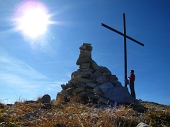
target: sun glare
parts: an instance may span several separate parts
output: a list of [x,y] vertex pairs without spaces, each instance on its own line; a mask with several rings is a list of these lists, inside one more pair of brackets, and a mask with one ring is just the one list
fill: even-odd
[[30,38],[35,38],[39,36],[44,34],[46,32],[47,28],[48,25],[50,21],[49,20],[50,17],[45,6],[41,3],[37,1],[26,1],[19,5],[17,11],[16,10],[14,21],[15,21],[16,29],[20,31],[26,36]]

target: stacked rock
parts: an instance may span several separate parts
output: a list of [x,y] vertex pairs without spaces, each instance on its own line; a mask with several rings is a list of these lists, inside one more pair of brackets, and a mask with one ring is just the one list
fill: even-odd
[[67,83],[61,85],[62,89],[61,94],[64,94],[65,97],[68,101],[73,95],[78,95],[84,103],[90,103],[88,102],[96,103],[109,104],[117,102],[118,103],[127,103],[134,104],[138,106],[141,106],[139,102],[131,96],[127,89],[128,88],[123,87],[116,76],[117,75],[112,75],[110,70],[107,68],[102,66],[98,66],[96,62],[92,59],[91,54],[92,48],[91,44],[87,43],[83,43],[83,45],[79,48],[80,50],[80,54],[76,64],[79,65],[79,69],[77,71],[73,72],[71,76],[71,80]]

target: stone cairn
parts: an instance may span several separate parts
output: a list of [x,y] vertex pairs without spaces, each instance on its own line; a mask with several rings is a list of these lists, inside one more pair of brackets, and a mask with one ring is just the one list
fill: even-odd
[[91,44],[87,43],[83,43],[83,45],[79,47],[80,51],[80,54],[76,64],[79,65],[79,69],[71,74],[71,80],[67,82],[69,83],[63,84],[61,85],[62,89],[62,91],[57,95],[64,94],[65,98],[69,101],[69,99],[75,95],[79,96],[84,103],[103,104],[108,105],[115,104],[115,102],[121,104],[132,104],[138,107],[143,107],[139,102],[139,101],[133,98],[129,93],[127,88],[123,87],[116,76],[117,75],[112,75],[110,70],[107,68],[102,66],[98,66],[98,64],[93,60],[91,56],[92,48]]

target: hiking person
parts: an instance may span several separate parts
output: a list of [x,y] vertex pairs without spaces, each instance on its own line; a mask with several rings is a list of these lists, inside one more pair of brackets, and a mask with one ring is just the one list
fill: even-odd
[[135,95],[134,85],[135,77],[134,70],[131,70],[130,73],[130,77],[128,77],[130,86],[131,96],[135,98],[136,100],[136,93]]

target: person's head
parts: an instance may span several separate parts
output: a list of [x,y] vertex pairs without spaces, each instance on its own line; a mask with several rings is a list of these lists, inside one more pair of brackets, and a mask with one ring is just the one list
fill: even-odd
[[134,70],[131,70],[130,73],[134,73]]

